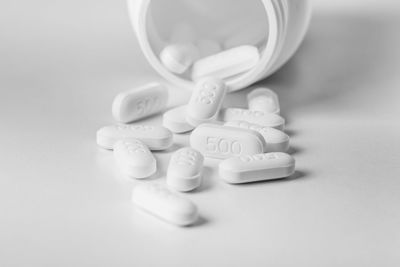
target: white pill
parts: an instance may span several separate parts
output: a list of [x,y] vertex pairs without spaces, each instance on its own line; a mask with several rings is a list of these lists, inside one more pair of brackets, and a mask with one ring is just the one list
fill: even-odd
[[196,34],[196,30],[190,23],[186,22],[180,22],[173,27],[169,41],[171,42],[169,43],[193,43],[197,39]]
[[276,93],[269,89],[265,88],[258,88],[249,93],[247,97],[248,101],[248,105],[250,110],[256,110],[271,113],[279,114],[280,112],[280,108],[279,99]]
[[187,107],[185,104],[184,106],[180,106],[172,109],[163,114],[163,126],[165,127],[174,133],[185,133],[193,130],[194,126],[190,125],[186,120],[186,117]]
[[234,48],[203,58],[195,62],[192,69],[192,79],[195,81],[201,78],[206,77],[216,77],[221,79],[225,79],[250,70],[251,69],[256,66],[259,61],[260,57],[259,52],[257,48],[253,46],[242,46]]
[[214,120],[218,117],[220,109],[222,105],[227,90],[225,85],[223,81],[219,79],[213,78],[205,78],[198,81],[194,89],[187,108],[187,112],[186,119],[191,125],[196,126],[200,125],[202,123],[209,122]]
[[112,112],[114,117],[116,121],[123,123],[127,123],[136,121],[150,116],[158,113],[165,109],[167,105],[168,97],[168,91],[166,87],[158,83],[152,83],[118,94],[114,100],[112,107]]
[[244,129],[253,130],[259,132],[263,137],[265,141],[266,145],[264,152],[268,153],[273,152],[286,152],[289,148],[290,139],[288,135],[281,131],[274,128],[262,126],[242,121],[231,121],[233,122],[228,122],[224,124],[225,126],[242,128]]
[[201,153],[194,149],[190,148],[182,148],[174,153],[171,158],[168,169],[167,174],[167,183],[169,187],[175,190],[185,192],[191,191],[199,187],[201,183],[202,173],[204,158]]
[[221,159],[226,159],[231,157],[235,157],[243,155],[250,155],[263,153],[265,145],[265,142],[263,138],[259,133],[255,131],[238,128],[223,126],[215,124],[202,124],[193,131],[190,138],[190,142],[191,146],[202,153],[206,157]]
[[199,58],[199,51],[197,47],[189,43],[183,44],[175,44],[169,45],[163,49],[160,55],[160,59],[164,66],[170,71],[177,74],[183,74],[186,70],[190,68],[195,61]]
[[132,202],[140,208],[145,211],[167,222],[180,226],[187,226],[193,224],[198,218],[198,210],[195,204],[188,200],[176,194],[171,192],[163,186],[156,184],[140,184],[134,188],[132,196]]
[[132,140],[121,140],[117,142],[114,146],[114,157],[123,174],[127,175],[129,177],[139,179],[147,178],[151,176],[156,173],[157,169],[156,164],[156,160],[146,145],[142,142],[138,140],[130,139]]
[[222,179],[229,183],[236,184],[246,183],[260,181],[284,178],[292,175],[295,171],[295,161],[293,157],[285,153],[268,153],[264,154],[243,156],[226,160],[220,163],[219,168],[219,174]]
[[279,130],[283,130],[285,125],[285,119],[278,114],[268,113],[260,111],[256,111],[247,109],[233,108],[228,108],[221,111],[221,118],[224,122],[237,121],[246,121],[250,123],[258,124],[264,126],[278,129]]
[[112,125],[104,127],[97,131],[97,144],[101,147],[107,149],[112,149],[116,142],[122,139],[137,139],[141,141],[146,145],[152,150],[164,150],[168,148],[172,145],[173,141],[173,134],[167,129],[163,127],[158,126],[136,125]]
[[217,41],[204,39],[197,42],[197,46],[199,50],[201,59],[202,58],[207,57],[218,53],[222,51],[222,47],[221,46]]

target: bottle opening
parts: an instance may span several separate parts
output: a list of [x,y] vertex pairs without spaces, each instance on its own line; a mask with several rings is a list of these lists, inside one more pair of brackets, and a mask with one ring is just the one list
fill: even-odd
[[[245,86],[255,82],[265,68],[267,61],[271,58],[276,41],[277,31],[276,18],[270,18],[271,14],[275,15],[271,1],[249,0],[150,0],[146,0],[146,14],[143,19],[143,26],[138,27],[145,31],[142,35],[147,43],[141,46],[150,62],[158,72],[173,83],[177,83],[183,87],[191,87],[195,81],[206,76],[216,76],[223,79],[231,90],[241,89]],[[212,68],[217,66],[216,62],[233,66],[227,71],[227,67],[217,71]],[[214,61],[209,59],[214,57]],[[217,75],[208,75],[212,73]]]

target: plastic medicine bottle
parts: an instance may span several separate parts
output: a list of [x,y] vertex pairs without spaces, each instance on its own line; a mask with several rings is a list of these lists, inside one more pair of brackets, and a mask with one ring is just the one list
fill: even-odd
[[289,60],[299,47],[307,31],[311,15],[311,5],[309,0],[128,0],[129,14],[142,51],[153,68],[168,81],[179,87],[192,88],[194,83],[188,76],[175,74],[167,70],[160,61],[159,57],[161,50],[170,43],[173,38],[177,39],[181,42],[197,42],[201,40],[210,40],[217,43],[223,49],[228,49],[230,45],[250,44],[255,46],[259,49],[260,59],[256,66],[249,71],[236,75],[225,80],[230,91],[240,90],[272,74]]

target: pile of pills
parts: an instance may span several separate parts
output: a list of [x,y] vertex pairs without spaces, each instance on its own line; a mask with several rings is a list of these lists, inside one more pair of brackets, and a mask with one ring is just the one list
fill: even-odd
[[[190,147],[181,148],[172,154],[167,170],[162,170],[166,177],[166,185],[152,182],[137,184],[133,190],[132,201],[136,206],[159,218],[176,225],[183,226],[194,224],[199,217],[197,206],[189,200],[181,196],[178,192],[190,192],[201,186],[205,158],[212,158],[220,160],[218,174],[223,181],[232,184],[239,184],[285,178],[295,174],[295,159],[285,152],[289,149],[289,136],[283,132],[286,120],[280,116],[280,107],[278,97],[274,92],[266,88],[258,88],[249,93],[247,99],[248,109],[232,107],[221,109],[228,90],[225,80],[251,70],[261,60],[257,42],[263,42],[255,37],[252,43],[244,43],[236,37],[221,45],[211,40],[195,40],[188,28],[182,27],[171,38],[170,43],[160,52],[160,60],[166,69],[173,73],[190,77],[195,83],[188,105],[176,107],[167,111],[168,89],[161,83],[150,83],[129,91],[123,92],[115,97],[112,108],[113,115],[118,124],[104,127],[97,131],[97,144],[104,149],[113,150],[114,158],[122,175],[135,179],[147,179],[157,172],[157,161],[152,152],[172,148],[174,134],[190,133]],[[145,118],[163,112],[163,126],[142,125],[135,123]]]
[[[274,92],[266,88],[254,89],[248,96],[248,109],[229,108],[220,109],[228,89],[220,78],[203,78],[197,82],[188,104],[167,111],[168,90],[163,84],[153,83],[119,94],[115,99],[113,105],[113,114],[119,124],[103,127],[97,131],[97,144],[104,149],[113,150],[117,165],[122,175],[135,179],[146,179],[157,173],[157,161],[151,152],[169,149],[173,144],[173,135],[190,132],[190,147],[181,148],[172,154],[166,174],[166,186],[153,182],[140,184],[134,187],[132,200],[135,205],[163,220],[179,226],[186,226],[195,223],[198,217],[198,210],[195,204],[180,195],[176,192],[190,192],[199,187],[202,181],[202,174],[205,158],[221,159],[218,172],[221,179],[229,184],[239,184],[290,177],[295,171],[295,161],[293,157],[285,153],[289,148],[289,136],[283,132],[285,121],[280,115],[279,100]],[[164,111],[163,126],[152,126],[132,123]]]

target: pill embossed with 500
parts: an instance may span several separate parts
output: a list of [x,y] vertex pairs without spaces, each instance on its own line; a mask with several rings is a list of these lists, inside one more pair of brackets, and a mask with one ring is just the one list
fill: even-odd
[[154,82],[119,94],[115,97],[112,107],[112,112],[114,117],[116,121],[123,123],[128,123],[136,121],[142,119],[160,112],[166,108],[168,99],[168,92],[167,88],[163,85]]
[[257,132],[250,130],[243,129],[212,124],[202,124],[193,131],[190,138],[190,142],[191,146],[201,152],[206,157],[222,159],[244,155],[249,155],[262,153],[264,150],[265,142],[262,136]]

